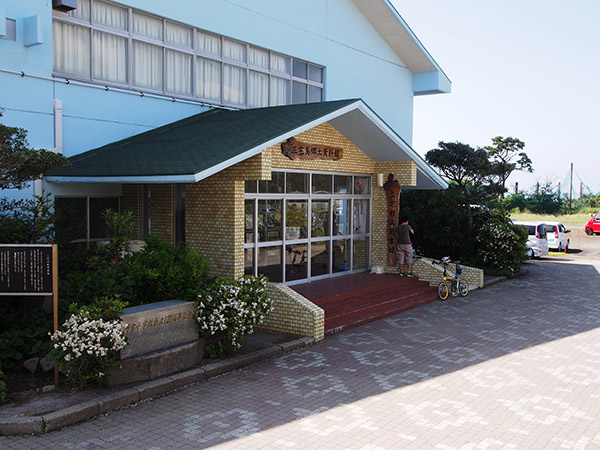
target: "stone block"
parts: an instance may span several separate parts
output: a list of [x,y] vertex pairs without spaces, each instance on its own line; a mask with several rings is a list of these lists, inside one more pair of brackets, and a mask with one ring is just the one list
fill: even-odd
[[48,432],[60,429],[78,422],[85,421],[102,413],[100,401],[95,400],[91,400],[76,405],[43,415],[44,428],[44,432]]
[[194,303],[177,300],[169,300],[140,306],[128,307],[120,315],[124,323],[128,325],[125,334],[129,342],[121,352],[122,360],[152,353],[197,341],[199,337],[199,329],[196,319],[196,309]]
[[111,375],[107,381],[108,386],[112,386],[141,381],[147,381],[188,369],[199,364],[203,357],[205,340],[196,338],[195,342],[189,343],[164,350],[132,358],[124,359],[117,361],[116,365],[111,369]]
[[0,436],[19,435],[40,434],[44,432],[44,423],[41,417],[37,416],[32,417],[24,416],[18,416],[16,417],[0,417]]
[[35,374],[36,371],[38,366],[39,360],[39,358],[35,357],[36,358],[31,358],[26,360],[23,364],[23,368],[24,368],[33,374]]
[[39,365],[41,369],[42,369],[44,373],[46,373],[51,370],[53,370],[55,365],[55,361],[51,358],[51,354],[49,352],[48,354],[41,359],[40,358]]

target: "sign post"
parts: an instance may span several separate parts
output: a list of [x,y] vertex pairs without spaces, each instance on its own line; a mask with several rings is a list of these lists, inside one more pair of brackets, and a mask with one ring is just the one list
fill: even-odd
[[[39,296],[53,295],[53,332],[57,331],[58,327],[58,248],[56,244],[0,244],[0,296]],[[58,386],[58,367],[55,361],[54,376],[55,385]]]
[[386,223],[387,233],[387,264],[391,266],[396,265],[396,243],[397,245],[396,228],[398,226],[399,206],[399,195],[402,189],[397,180],[394,180],[393,174],[389,173],[387,181],[384,185],[384,188],[386,196],[387,210],[387,219]]

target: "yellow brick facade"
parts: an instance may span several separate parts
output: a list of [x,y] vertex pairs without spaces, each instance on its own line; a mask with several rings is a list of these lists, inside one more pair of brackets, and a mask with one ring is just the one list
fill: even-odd
[[[432,259],[423,257],[413,262],[413,270],[420,280],[429,282],[430,286],[437,286],[443,278],[443,266],[438,264],[434,264]],[[464,279],[468,282],[471,289],[478,288],[482,288],[484,284],[484,270],[468,266],[461,265],[462,271],[460,278]],[[454,268],[453,263],[448,269],[449,272],[453,272]]]
[[[185,184],[185,240],[192,248],[210,261],[212,275],[225,276],[236,279],[244,274],[244,193],[246,180],[271,180],[271,171],[279,169],[344,173],[372,175],[371,265],[384,265],[386,261],[386,227],[387,207],[383,188],[376,185],[377,173],[383,173],[385,180],[390,172],[401,186],[416,185],[416,164],[412,161],[390,162],[375,162],[330,125],[326,123],[295,136],[297,140],[312,144],[343,148],[343,157],[336,161],[326,160],[294,161],[282,155],[280,142],[259,154],[194,184]],[[323,311],[283,284],[270,284],[269,293],[275,300],[275,310],[262,325],[263,329],[296,335],[311,336],[318,340],[323,339],[324,327]],[[169,242],[174,242],[174,184],[154,184],[149,186],[150,198],[148,211],[152,232],[158,232]],[[126,184],[123,188],[122,209],[135,211],[139,229],[141,201],[140,186]],[[366,242],[357,241],[355,257],[362,261],[368,261]],[[394,271],[395,267],[386,267],[386,271]]]
[[269,283],[267,289],[267,294],[274,302],[274,310],[266,317],[264,323],[257,328],[276,333],[281,333],[299,336],[311,336],[317,341],[324,339],[324,328],[325,326],[323,309],[314,304],[284,284],[278,283]]
[[141,205],[141,185],[126,184],[122,186],[122,196],[120,202],[120,208],[122,212],[129,211],[133,213],[136,225],[133,237],[133,239],[140,239],[141,235],[140,213]]

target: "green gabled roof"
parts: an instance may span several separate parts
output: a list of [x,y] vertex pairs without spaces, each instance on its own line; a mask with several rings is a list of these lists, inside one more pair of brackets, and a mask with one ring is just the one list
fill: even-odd
[[209,169],[236,159],[255,148],[254,154],[261,153],[265,144],[275,139],[279,140],[288,133],[337,111],[360,100],[335,101],[242,110],[228,110],[216,109],[201,113],[70,158],[71,165],[47,175],[48,180],[67,177],[163,177],[199,174]]
[[419,189],[444,189],[448,185],[422,158],[373,111],[360,99],[344,100],[242,110],[237,111],[220,109],[210,110],[123,140],[72,157],[70,166],[45,175],[46,182],[55,183],[193,183],[208,177],[262,152],[269,147],[316,126],[327,122],[375,161],[414,161],[417,166],[417,183],[415,187]]

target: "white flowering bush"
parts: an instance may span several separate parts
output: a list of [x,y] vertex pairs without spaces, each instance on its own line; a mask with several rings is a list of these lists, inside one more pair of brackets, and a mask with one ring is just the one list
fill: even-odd
[[82,388],[91,381],[102,383],[109,375],[109,370],[118,357],[118,353],[126,344],[126,338],[124,332],[126,325],[117,319],[94,318],[87,310],[82,310],[78,313],[72,314],[59,330],[50,336],[53,344],[53,357],[58,363],[60,371],[66,374],[70,380]]
[[273,301],[266,294],[267,279],[263,276],[245,276],[235,281],[225,278],[218,278],[198,295],[197,306],[197,319],[204,337],[212,338],[206,348],[207,355],[214,357],[236,351],[243,343],[243,335],[253,333],[255,325],[262,323],[266,315],[273,310]]
[[495,217],[483,222],[477,231],[476,239],[477,247],[477,256],[485,267],[492,268],[498,273],[509,275],[518,271],[526,258],[525,247],[527,236],[507,219]]

